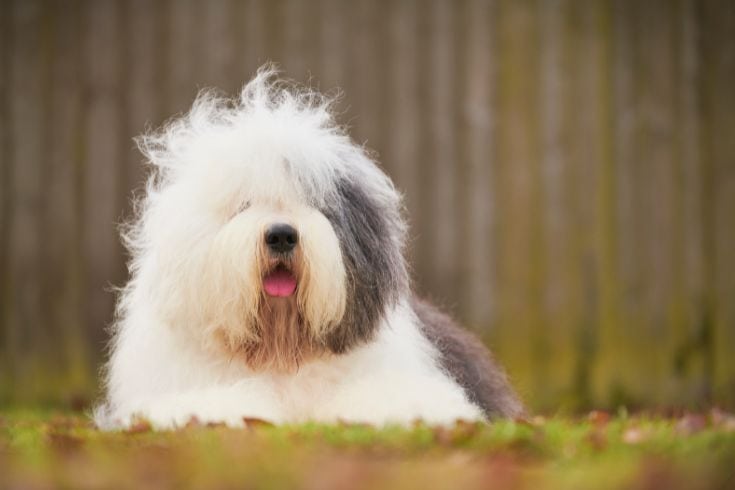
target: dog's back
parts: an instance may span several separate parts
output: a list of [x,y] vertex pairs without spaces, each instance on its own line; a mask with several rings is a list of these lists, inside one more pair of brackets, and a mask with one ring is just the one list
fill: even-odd
[[423,333],[440,353],[442,368],[463,388],[469,399],[480,407],[488,418],[503,417],[518,417],[524,413],[523,406],[512,389],[502,368],[495,362],[490,353],[474,335],[458,326],[453,319],[428,302],[414,296],[411,305],[418,318]]

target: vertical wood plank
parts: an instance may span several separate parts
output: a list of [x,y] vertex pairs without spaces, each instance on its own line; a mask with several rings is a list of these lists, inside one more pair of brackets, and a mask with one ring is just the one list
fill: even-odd
[[257,68],[268,60],[265,51],[265,37],[263,17],[263,7],[262,0],[248,0],[245,4],[245,11],[244,28],[245,34],[243,47],[247,55],[245,60],[245,64],[247,68],[245,79],[249,79],[254,75]]
[[215,0],[206,2],[203,11],[203,37],[202,41],[204,45],[202,60],[202,86],[215,88],[229,95],[236,89],[238,84],[235,79],[236,50],[235,31],[240,27],[235,24],[235,0]]
[[10,330],[11,326],[9,315],[12,305],[10,299],[10,273],[9,268],[11,260],[10,253],[10,226],[12,199],[12,191],[11,184],[13,177],[11,162],[11,142],[10,137],[12,129],[10,121],[12,33],[11,29],[12,7],[12,2],[1,2],[0,7],[0,351],[2,355],[0,359],[0,402],[8,401],[12,397],[11,386],[11,372],[12,366],[11,359],[10,340],[13,334]]
[[430,215],[433,225],[424,231],[425,238],[418,245],[429,248],[429,259],[430,269],[425,276],[429,287],[440,302],[455,301],[459,283],[459,273],[457,249],[458,243],[458,222],[461,217],[458,210],[458,185],[457,172],[458,166],[455,128],[457,123],[455,92],[456,69],[455,60],[454,4],[447,0],[433,0],[427,7],[429,11],[430,44],[425,47],[431,54],[431,61],[427,75],[431,82],[429,86],[428,129],[429,160],[425,162],[432,184],[431,199],[425,202],[429,205],[421,210]]
[[506,338],[502,346],[517,365],[517,370],[539,399],[543,399],[548,388],[542,379],[548,363],[548,346],[546,334],[541,328],[540,317],[542,305],[542,280],[544,276],[542,251],[544,238],[541,217],[540,146],[537,109],[539,97],[537,84],[539,44],[538,33],[538,3],[533,1],[511,2],[500,2],[499,111],[503,123],[499,125],[498,144],[498,175],[494,192],[498,195],[499,225],[498,237],[501,257],[499,264],[499,280],[504,282],[504,290],[500,296],[502,303],[500,320],[506,336],[512,332],[514,337],[528,338],[530,342],[520,343]]
[[167,53],[165,40],[166,30],[161,28],[165,23],[163,3],[152,0],[132,0],[123,3],[126,22],[124,26],[126,77],[127,87],[123,91],[123,103],[128,115],[121,144],[124,152],[123,161],[126,176],[125,180],[126,190],[125,200],[127,217],[132,209],[129,204],[132,197],[130,191],[142,189],[145,178],[145,169],[142,156],[135,146],[133,139],[148,129],[156,127],[168,116],[163,99],[165,78],[165,67],[164,58]]
[[[612,18],[613,26],[612,66],[613,70],[613,100],[615,108],[614,137],[613,143],[616,167],[616,199],[617,255],[618,259],[617,274],[619,282],[617,342],[607,341],[606,351],[601,352],[603,370],[606,362],[616,362],[614,357],[623,355],[636,347],[640,331],[644,328],[642,295],[645,288],[641,250],[643,249],[643,235],[646,229],[640,213],[640,188],[647,185],[642,176],[644,163],[639,160],[637,150],[639,143],[639,110],[637,93],[638,49],[637,19],[636,1],[613,2]],[[637,376],[638,366],[631,362],[607,373],[608,377],[605,388],[610,391],[610,404],[623,404],[631,401],[625,381]]]
[[264,52],[268,61],[275,62],[281,69],[284,55],[284,18],[285,0],[267,0],[263,2],[263,22],[265,29],[265,48]]
[[42,37],[43,7],[41,1],[13,2],[11,15],[13,56],[11,60],[9,85],[12,96],[9,102],[10,125],[9,136],[11,146],[10,163],[12,167],[11,204],[9,224],[9,242],[8,285],[9,309],[7,317],[9,331],[8,348],[12,374],[12,387],[18,396],[28,396],[28,391],[34,391],[39,378],[32,376],[44,372],[39,368],[43,357],[38,355],[38,349],[44,346],[41,293],[41,267],[42,247],[40,219],[43,211],[42,182],[45,133],[43,99],[43,42]]
[[385,105],[381,92],[385,84],[385,71],[380,67],[381,42],[385,37],[385,25],[379,14],[385,7],[385,1],[365,0],[356,0],[353,4],[353,11],[351,17],[353,30],[349,61],[350,90],[346,94],[351,108],[350,113],[353,118],[354,129],[351,134],[360,143],[366,143],[368,147],[380,155],[384,148],[385,137],[380,121],[384,119]]
[[594,178],[595,199],[593,204],[594,208],[593,245],[596,258],[595,286],[598,292],[597,307],[595,322],[598,332],[596,350],[605,352],[607,357],[596,352],[597,368],[592,381],[597,392],[594,397],[601,400],[606,389],[600,386],[607,381],[610,371],[614,371],[619,358],[617,354],[619,318],[618,314],[619,302],[617,266],[618,261],[616,239],[618,232],[616,217],[616,182],[617,168],[615,157],[613,76],[612,66],[613,46],[612,3],[606,0],[594,2],[594,9],[589,20],[589,28],[596,34],[597,42],[593,44],[594,52],[590,54],[591,86],[597,105],[595,109],[597,167]]
[[318,16],[320,20],[317,43],[319,52],[318,75],[318,82],[321,90],[333,96],[339,96],[334,108],[340,124],[347,125],[346,109],[349,105],[345,92],[347,80],[347,65],[349,53],[349,47],[346,40],[350,32],[347,24],[348,4],[339,0],[320,0],[319,5]]
[[318,24],[316,16],[318,5],[306,0],[288,0],[284,7],[284,24],[283,28],[284,38],[284,54],[282,62],[287,75],[303,84],[310,84],[314,71],[317,67],[317,54],[318,44],[313,33],[317,31]]
[[416,56],[416,64],[418,75],[418,79],[416,95],[418,100],[416,115],[418,120],[417,161],[418,170],[416,184],[421,189],[418,204],[413,218],[414,228],[413,237],[414,241],[413,254],[415,269],[416,286],[419,294],[431,300],[437,300],[429,284],[433,265],[431,261],[431,250],[432,244],[429,239],[434,222],[429,211],[431,207],[431,194],[429,190],[433,188],[433,175],[430,170],[433,157],[430,147],[429,135],[431,131],[430,120],[430,84],[425,82],[430,79],[431,53],[426,47],[430,45],[432,36],[430,11],[424,7],[424,3],[419,3],[416,13],[417,30],[416,34],[418,49]]
[[114,299],[109,285],[121,283],[124,275],[120,262],[122,251],[119,243],[116,225],[121,216],[123,205],[120,186],[124,179],[121,136],[123,132],[124,123],[121,119],[120,72],[121,43],[120,4],[113,0],[96,0],[88,3],[85,21],[85,91],[86,109],[84,141],[84,172],[83,255],[85,259],[85,272],[86,324],[88,337],[92,346],[100,346],[106,337],[105,328],[111,321]]
[[673,28],[672,9],[667,8],[668,2],[641,2],[637,27],[639,38],[639,57],[638,64],[639,144],[637,151],[639,163],[645,170],[648,183],[641,191],[641,207],[637,212],[645,217],[647,224],[645,228],[645,241],[641,250],[643,271],[647,278],[647,286],[644,298],[647,315],[647,343],[658,342],[661,347],[647,356],[640,352],[642,361],[647,361],[644,378],[639,380],[642,389],[651,389],[660,397],[660,384],[655,381],[666,375],[670,341],[668,337],[672,320],[669,316],[675,259],[673,253],[675,223],[674,208],[674,147],[674,91]]
[[607,58],[605,31],[605,4],[600,2],[573,3],[569,19],[571,54],[574,60],[573,70],[570,74],[570,89],[574,95],[574,104],[586,110],[570,112],[569,119],[570,128],[574,136],[570,148],[571,171],[568,175],[570,190],[569,212],[574,226],[570,233],[570,246],[576,263],[570,271],[575,281],[575,292],[573,306],[576,335],[576,360],[572,386],[580,404],[587,404],[595,394],[594,369],[599,353],[598,347],[603,309],[602,300],[603,290],[606,286],[606,268],[602,253],[604,244],[600,220],[604,220],[606,227],[610,219],[608,205],[606,179],[612,178],[606,144],[606,116],[605,65]]
[[732,347],[735,343],[735,307],[731,304],[735,294],[735,235],[733,213],[735,206],[735,117],[735,95],[732,90],[732,82],[735,78],[735,8],[730,1],[710,1],[699,5],[702,10],[701,17],[704,22],[702,43],[703,73],[703,113],[707,132],[704,142],[703,171],[703,210],[705,249],[708,289],[705,307],[706,324],[705,329],[711,365],[707,368],[711,373],[716,392],[727,402],[735,404],[735,367],[732,362]]
[[49,80],[51,101],[48,117],[50,130],[49,166],[44,185],[48,198],[44,219],[45,241],[53,245],[46,250],[44,280],[46,307],[49,312],[48,322],[55,331],[55,350],[63,355],[63,367],[57,374],[66,378],[58,381],[58,389],[67,397],[89,392],[93,367],[90,362],[90,347],[84,327],[82,279],[81,237],[83,227],[81,221],[83,212],[81,199],[83,123],[82,50],[81,35],[82,4],[78,0],[62,5],[55,3],[50,7],[54,22],[53,35],[53,62]]
[[570,277],[570,271],[574,269],[578,257],[571,254],[573,223],[569,212],[568,197],[574,190],[568,177],[572,171],[568,154],[573,138],[569,122],[574,96],[568,82],[573,62],[569,53],[570,48],[568,22],[571,2],[561,0],[544,2],[539,13],[541,24],[541,51],[539,87],[541,100],[540,115],[542,154],[541,158],[543,186],[543,210],[544,232],[548,238],[545,243],[546,276],[544,280],[544,322],[553,337],[552,348],[554,359],[547,372],[548,384],[555,388],[554,395],[555,402],[564,409],[579,402],[570,389],[577,346],[575,342],[575,327],[578,321],[575,315],[578,311],[575,301],[574,284]]
[[467,306],[464,310],[469,324],[487,334],[495,320],[497,296],[499,289],[496,279],[497,250],[495,245],[497,232],[495,196],[493,190],[497,164],[494,151],[496,145],[497,103],[495,96],[495,86],[497,57],[494,20],[497,13],[496,2],[487,2],[480,0],[470,0],[467,4],[463,13],[465,55],[462,64],[464,75],[461,128],[464,134],[460,144],[465,150],[463,156],[465,169],[460,198],[463,202],[465,229],[459,234],[463,238],[458,248],[461,259],[461,276],[464,280],[463,295]]
[[419,216],[421,211],[420,204],[419,166],[418,155],[419,150],[418,89],[419,80],[418,53],[419,48],[417,14],[419,6],[415,0],[408,0],[403,2],[394,2],[389,4],[389,42],[393,49],[388,53],[387,68],[390,75],[386,97],[388,101],[388,110],[385,123],[389,129],[386,142],[387,148],[383,161],[403,195],[410,225],[410,236],[408,252],[410,262],[415,265],[415,256],[414,245],[421,246],[414,238],[418,231]]
[[676,403],[703,399],[712,391],[705,367],[710,353],[706,352],[702,340],[704,331],[702,319],[703,303],[705,289],[703,263],[702,195],[701,162],[702,155],[701,127],[699,118],[701,79],[701,62],[698,51],[700,33],[694,1],[682,0],[678,5],[675,28],[677,40],[675,146],[677,168],[675,174],[677,192],[674,213],[678,218],[675,242],[674,289],[675,300],[671,330],[673,345],[671,373],[679,397],[671,397]]
[[192,34],[199,31],[202,9],[208,4],[194,0],[169,0],[165,15],[167,19],[169,39],[167,41],[168,49],[166,63],[166,71],[168,75],[165,92],[167,117],[187,111],[190,107],[199,89],[203,88],[201,77],[201,61],[204,56],[199,36]]
[[[322,90],[331,91],[342,91],[345,84],[347,69],[346,65],[348,56],[346,38],[349,34],[346,18],[348,14],[347,4],[339,0],[320,0],[318,15],[321,20],[318,37],[318,48],[320,53],[319,80]],[[340,106],[345,105],[342,100]]]

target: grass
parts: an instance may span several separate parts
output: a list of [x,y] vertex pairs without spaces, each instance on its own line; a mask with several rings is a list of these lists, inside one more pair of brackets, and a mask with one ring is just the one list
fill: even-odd
[[302,488],[487,488],[653,488],[735,488],[735,416],[718,411],[702,415],[664,416],[593,413],[581,418],[540,418],[484,424],[459,423],[452,428],[437,428],[419,424],[409,429],[391,427],[379,429],[356,425],[327,426],[311,424],[277,427],[251,420],[246,429],[236,430],[195,424],[174,432],[153,432],[144,423],[129,432],[107,433],[97,431],[85,416],[77,413],[24,410],[0,411],[0,488]]

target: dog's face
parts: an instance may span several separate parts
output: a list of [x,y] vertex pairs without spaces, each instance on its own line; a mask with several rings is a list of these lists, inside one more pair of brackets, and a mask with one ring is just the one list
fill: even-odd
[[200,97],[189,115],[140,140],[142,149],[156,167],[137,219],[126,236],[133,256],[133,279],[166,324],[213,352],[233,360],[239,359],[256,369],[290,370],[313,356],[342,353],[370,338],[387,310],[407,291],[408,279],[402,251],[405,229],[400,210],[400,198],[389,180],[368,156],[335,127],[326,105],[269,84],[269,73],[262,73],[244,89],[240,104],[228,106],[218,99]]

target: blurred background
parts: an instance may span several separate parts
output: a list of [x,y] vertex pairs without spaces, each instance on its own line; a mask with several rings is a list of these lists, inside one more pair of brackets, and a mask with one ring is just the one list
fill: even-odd
[[94,397],[114,302],[111,288],[126,281],[125,257],[115,226],[130,213],[132,190],[141,186],[146,171],[131,138],[187,109],[199,88],[214,86],[234,94],[266,60],[278,62],[287,76],[328,92],[343,91],[340,118],[355,139],[377,151],[380,162],[404,193],[412,227],[410,253],[417,289],[454,314],[488,343],[507,367],[523,396],[534,409],[556,412],[595,407],[697,407],[712,403],[735,407],[735,2],[680,0],[641,1],[415,0],[168,0],[0,0],[0,403],[81,403]]

